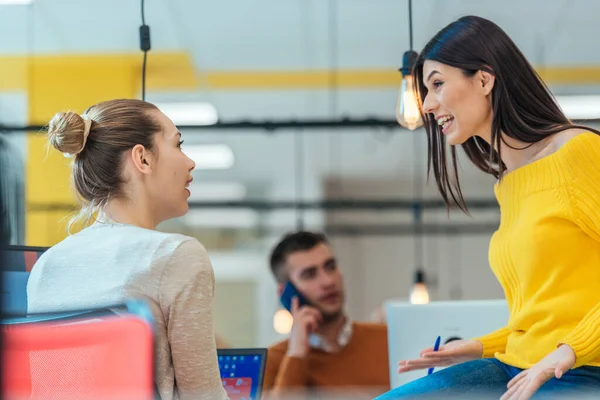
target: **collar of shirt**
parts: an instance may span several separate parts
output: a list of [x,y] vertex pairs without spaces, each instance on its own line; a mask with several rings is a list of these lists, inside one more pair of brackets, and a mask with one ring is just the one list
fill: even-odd
[[[352,336],[353,330],[353,325],[351,319],[346,317],[346,321],[339,334],[337,340],[338,345],[342,348],[347,346]],[[310,347],[314,349],[318,349],[329,353],[332,352],[332,349],[320,335],[316,334],[311,334],[309,337],[309,343]]]

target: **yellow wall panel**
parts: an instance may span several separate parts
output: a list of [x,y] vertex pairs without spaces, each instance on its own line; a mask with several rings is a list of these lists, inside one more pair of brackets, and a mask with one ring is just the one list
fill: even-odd
[[[140,73],[129,64],[121,62],[116,58],[112,60],[98,60],[93,57],[75,59],[68,57],[53,57],[37,61],[31,65],[29,94],[29,120],[31,124],[46,123],[58,111],[71,110],[81,113],[89,106],[100,101],[116,98],[135,98],[138,84],[137,79]],[[28,155],[26,166],[26,200],[27,206],[43,205],[61,203],[74,203],[74,196],[70,187],[70,175],[69,160],[52,148],[46,151],[47,142],[44,136],[38,133],[27,137]],[[29,209],[26,215],[26,241],[27,245],[50,246],[66,237],[69,213],[61,211],[36,211]]]

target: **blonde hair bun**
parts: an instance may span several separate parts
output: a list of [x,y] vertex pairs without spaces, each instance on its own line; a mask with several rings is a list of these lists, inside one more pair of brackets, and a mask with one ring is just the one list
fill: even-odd
[[85,146],[91,127],[91,120],[86,120],[80,115],[71,111],[66,112],[57,112],[49,123],[48,130],[48,140],[51,145],[59,151],[70,156],[74,156],[82,152]]

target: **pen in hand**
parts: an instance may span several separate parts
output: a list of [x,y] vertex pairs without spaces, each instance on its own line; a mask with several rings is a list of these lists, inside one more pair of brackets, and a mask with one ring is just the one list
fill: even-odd
[[[441,336],[438,336],[435,343],[433,350],[435,352],[439,350],[440,343],[441,339]],[[431,375],[433,372],[434,368],[432,366],[428,371],[428,375]]]

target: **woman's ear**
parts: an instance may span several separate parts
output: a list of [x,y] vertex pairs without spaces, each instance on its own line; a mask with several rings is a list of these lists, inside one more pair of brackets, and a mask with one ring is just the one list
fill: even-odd
[[138,171],[144,174],[149,174],[152,170],[151,163],[152,165],[152,154],[146,150],[144,146],[139,144],[132,148],[130,155],[132,158],[133,163]]
[[489,95],[492,91],[495,83],[495,76],[492,74],[486,71],[479,71],[478,74],[478,79],[482,89],[485,96]]

